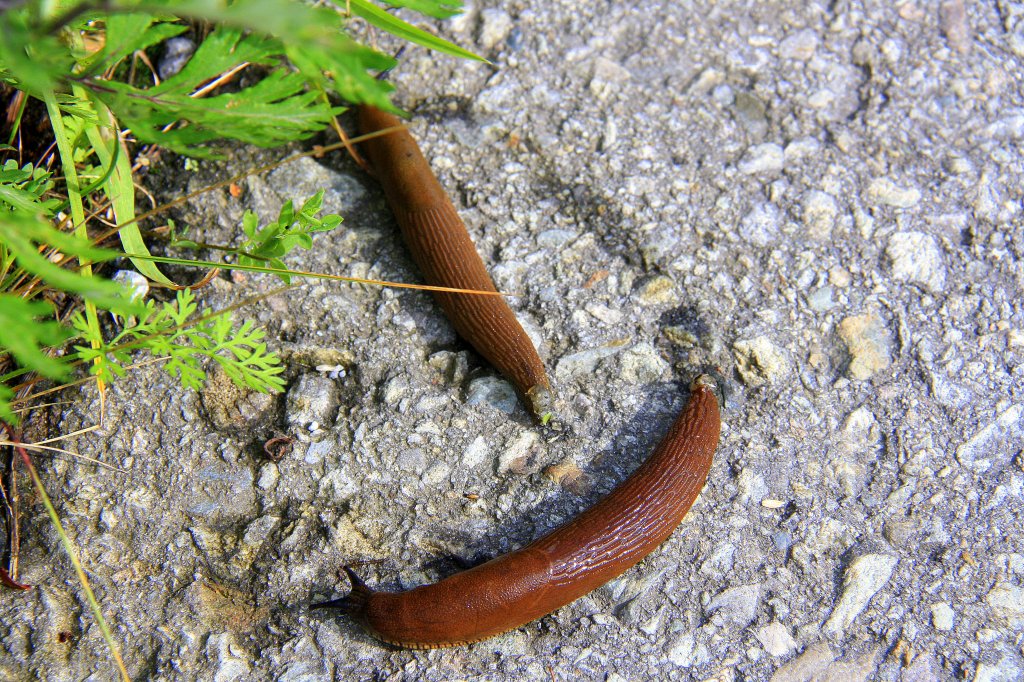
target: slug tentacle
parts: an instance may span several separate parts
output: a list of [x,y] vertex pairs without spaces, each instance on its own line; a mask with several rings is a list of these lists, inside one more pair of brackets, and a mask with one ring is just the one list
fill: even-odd
[[357,574],[348,566],[342,566],[344,571],[350,582],[351,586],[350,593],[341,598],[324,602],[317,603],[310,605],[310,609],[330,608],[339,610],[353,618],[360,621],[364,620],[368,601],[373,592]]

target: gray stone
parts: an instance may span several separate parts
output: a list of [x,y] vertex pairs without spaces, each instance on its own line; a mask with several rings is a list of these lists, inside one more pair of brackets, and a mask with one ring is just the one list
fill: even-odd
[[505,10],[488,8],[481,11],[480,16],[481,20],[479,38],[479,42],[485,51],[491,50],[506,40],[514,24],[511,17]]
[[920,191],[912,187],[903,187],[899,186],[891,180],[883,177],[874,179],[867,187],[867,198],[872,204],[900,208],[911,208],[917,205],[921,198]]
[[618,354],[628,346],[629,339],[619,339],[602,346],[564,356],[557,362],[555,374],[559,381],[566,381],[572,378],[582,376],[593,372],[601,360]]
[[641,343],[622,353],[620,358],[622,369],[622,377],[626,382],[643,384],[655,382],[668,374],[670,367],[657,350],[650,343]]
[[831,239],[833,229],[837,218],[838,208],[834,197],[826,192],[816,190],[806,193],[803,202],[803,220],[810,236],[815,239],[823,241]]
[[896,279],[920,285],[930,292],[940,292],[945,288],[946,278],[946,270],[943,263],[941,250],[933,237],[925,233],[909,231],[893,234],[889,239],[886,252],[891,264],[893,275]]
[[892,340],[880,317],[873,313],[868,313],[861,315],[848,317],[841,322],[838,328],[839,335],[846,346],[851,358],[846,371],[851,378],[863,381],[888,368],[891,362]]
[[986,424],[965,442],[956,449],[956,457],[962,464],[982,470],[989,468],[996,459],[1024,442],[1024,404],[1014,404],[1002,411],[995,420]]
[[1024,630],[1024,588],[1011,583],[999,583],[989,591],[985,599],[997,621],[1016,631]]
[[713,598],[706,609],[709,615],[717,615],[725,622],[740,627],[744,627],[748,625],[755,619],[760,597],[761,590],[759,585],[744,585],[727,589]]
[[326,377],[304,373],[289,389],[286,401],[286,420],[294,428],[306,429],[313,423],[329,426],[334,420],[338,406],[337,387],[334,381]]
[[835,655],[830,646],[825,642],[818,642],[810,646],[798,657],[778,668],[770,678],[770,682],[809,682],[827,670],[829,666],[835,659]]
[[784,166],[785,158],[782,146],[772,143],[766,143],[749,148],[737,167],[741,173],[748,175],[780,172]]
[[736,363],[736,368],[744,382],[749,386],[754,387],[779,381],[790,371],[790,364],[784,353],[774,345],[768,336],[764,335],[749,339],[737,340],[733,345],[733,353]]
[[508,381],[495,376],[484,376],[473,379],[468,385],[466,400],[469,405],[488,405],[507,414],[513,413],[519,404],[519,400],[514,388]]
[[941,602],[932,605],[930,609],[933,625],[937,630],[944,631],[948,631],[952,629],[954,625],[954,613],[951,607],[947,603]]
[[773,621],[772,623],[757,630],[755,633],[757,639],[769,654],[775,657],[784,657],[796,650],[797,644],[786,627],[777,621]]
[[818,44],[818,36],[817,32],[811,29],[803,29],[787,36],[781,41],[778,48],[779,56],[784,59],[790,59],[804,61],[808,61],[813,57]]
[[887,584],[897,563],[896,557],[884,554],[866,554],[854,560],[845,571],[842,594],[823,628],[827,634],[844,634],[857,617],[867,606],[872,597]]
[[703,665],[710,659],[709,649],[702,643],[697,641],[694,633],[682,633],[668,646],[668,658],[676,666],[687,668]]

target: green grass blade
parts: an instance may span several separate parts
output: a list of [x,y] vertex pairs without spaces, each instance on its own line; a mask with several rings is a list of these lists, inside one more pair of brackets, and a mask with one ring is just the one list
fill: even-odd
[[131,680],[126,669],[120,650],[104,617],[79,558],[75,547],[64,530],[59,517],[26,450],[20,446],[15,446],[22,461],[29,472],[35,487],[66,552],[75,570],[76,574],[85,594],[87,601],[118,668],[121,679],[127,682]]
[[[135,219],[135,193],[129,156],[117,132],[108,143],[99,127],[89,126],[86,130],[89,140],[104,167],[114,163],[109,176],[103,183],[104,192],[111,202],[117,223],[124,226],[119,230],[119,236],[125,251],[135,253],[149,253],[139,227]],[[139,272],[151,280],[167,285],[173,285],[172,281],[158,269],[153,262],[140,259],[132,259],[133,264]],[[108,130],[117,131],[113,117],[108,108],[100,101],[93,99],[93,104],[100,119]],[[75,92],[84,99],[86,97],[84,89],[76,87]],[[113,145],[113,149],[107,145]]]
[[378,7],[367,0],[346,0],[353,13],[375,26],[394,35],[436,51],[458,57],[490,63],[488,60],[443,39],[426,32],[413,26]]

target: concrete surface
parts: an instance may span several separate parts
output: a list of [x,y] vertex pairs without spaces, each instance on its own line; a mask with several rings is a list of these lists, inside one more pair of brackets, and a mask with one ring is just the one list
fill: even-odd
[[[441,30],[455,41],[488,55],[499,69],[411,50],[395,77],[399,103],[416,113],[413,130],[457,203],[501,289],[520,294],[513,307],[536,338],[557,387],[565,434],[552,441],[507,397],[507,387],[457,340],[428,295],[317,281],[250,310],[289,361],[290,391],[272,401],[237,393],[216,381],[201,396],[183,390],[153,367],[135,373],[109,391],[106,426],[69,446],[127,469],[124,476],[68,459],[40,459],[40,468],[138,680],[480,679],[593,680],[1016,680],[1024,677],[1024,161],[1024,3],[942,2],[499,3],[487,0]],[[378,560],[359,569],[373,586],[412,586],[523,544],[589,505],[642,461],[684,402],[687,382],[705,370],[719,372],[728,399],[720,448],[705,492],[673,538],[624,577],[546,618],[482,644],[434,652],[400,651],[381,645],[345,618],[306,610],[307,603],[345,593],[335,571],[345,561]],[[416,277],[377,188],[340,155],[247,180],[241,196],[210,194],[177,215],[212,242],[230,240],[245,207],[266,211],[327,186],[329,208],[346,216],[343,226],[288,262],[294,268],[411,281]],[[0,599],[0,678],[112,679],[109,655],[39,504],[27,506],[22,577],[40,589]],[[203,294],[206,305],[222,306],[276,285],[267,278],[223,278]],[[68,432],[94,421],[99,409],[94,390],[55,416],[54,431]],[[203,163],[192,188],[273,157],[242,150],[224,166]],[[279,432],[298,438],[290,453],[272,463],[261,444]],[[168,169],[150,177],[165,198],[181,192]]]

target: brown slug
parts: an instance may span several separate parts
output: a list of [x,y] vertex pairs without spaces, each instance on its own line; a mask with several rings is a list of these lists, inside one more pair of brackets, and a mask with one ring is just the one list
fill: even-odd
[[[462,221],[410,133],[396,116],[367,105],[360,105],[357,110],[360,133],[365,134],[396,127],[395,131],[364,141],[361,146],[369,160],[369,170],[381,184],[413,259],[429,285],[493,292],[497,291]],[[512,383],[532,415],[545,424],[552,416],[553,396],[549,380],[536,349],[503,297],[435,292],[434,296],[459,334]]]
[[666,540],[687,513],[705,483],[720,435],[720,416],[713,378],[703,374],[692,383],[690,397],[683,411],[649,458],[610,494],[572,520],[525,547],[434,583],[395,593],[373,591],[348,567],[344,568],[353,586],[347,596],[311,608],[340,608],[380,640],[403,647],[424,649],[468,644],[511,630],[564,606],[625,572]]

